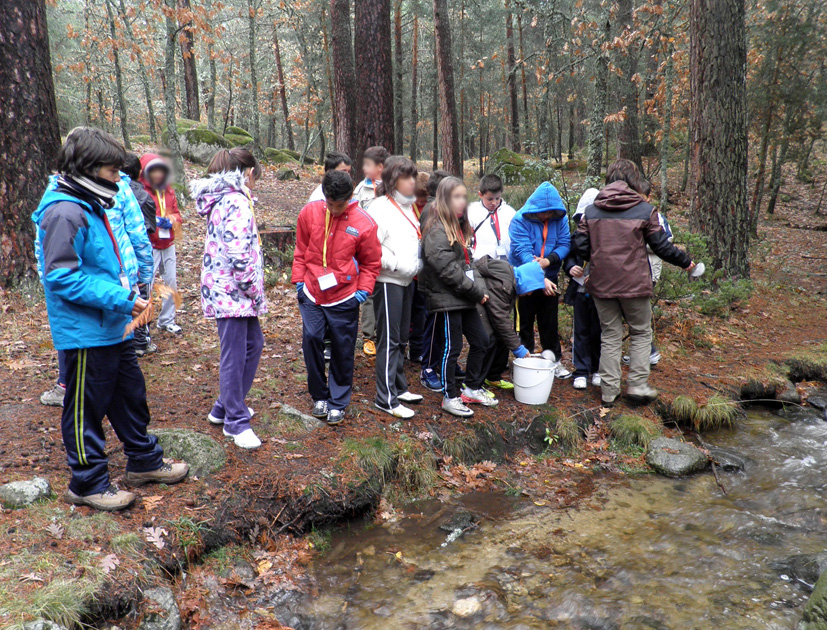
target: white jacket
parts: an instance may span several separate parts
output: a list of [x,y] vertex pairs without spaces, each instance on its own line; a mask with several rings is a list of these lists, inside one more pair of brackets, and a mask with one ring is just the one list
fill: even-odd
[[376,186],[381,182],[368,179],[363,179],[356,187],[354,191],[354,197],[356,198],[363,210],[367,210],[368,206],[373,202],[376,196]]
[[420,237],[417,231],[419,224],[411,204],[399,204],[399,209],[386,195],[375,199],[370,205],[367,211],[377,224],[377,236],[382,248],[381,271],[376,281],[405,286],[409,285],[422,268],[420,256]]
[[498,246],[503,247],[507,256],[510,249],[510,240],[509,231],[510,223],[517,212],[509,205],[503,201],[496,213],[499,224],[500,237],[499,243],[491,214],[479,200],[469,205],[468,210],[468,216],[470,224],[475,231],[475,238],[474,259],[477,260],[487,256],[495,257],[495,253]]

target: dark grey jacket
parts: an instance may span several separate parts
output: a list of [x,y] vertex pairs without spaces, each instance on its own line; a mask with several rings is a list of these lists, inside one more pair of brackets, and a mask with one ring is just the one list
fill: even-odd
[[157,227],[156,210],[156,206],[155,202],[140,182],[136,180],[130,180],[130,187],[138,202],[144,218],[145,227],[148,234],[154,233]]
[[427,295],[427,307],[430,312],[443,312],[474,308],[483,298],[485,294],[483,288],[468,277],[465,271],[471,267],[466,262],[462,247],[458,242],[450,246],[442,221],[434,220],[427,228],[422,240],[424,267],[419,276],[419,288]]
[[517,349],[521,344],[520,337],[516,332],[510,316],[517,298],[516,283],[513,268],[507,261],[496,259],[485,256],[473,263],[475,278],[489,298],[485,305],[476,304],[484,326],[489,335],[495,335],[512,351]]

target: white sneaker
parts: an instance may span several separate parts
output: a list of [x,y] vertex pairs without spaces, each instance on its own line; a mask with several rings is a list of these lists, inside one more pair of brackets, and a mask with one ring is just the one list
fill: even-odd
[[174,323],[163,325],[163,326],[159,325],[158,328],[163,331],[169,332],[169,333],[177,335],[182,333],[182,328],[178,325]]
[[248,429],[237,435],[229,434],[225,429],[223,432],[225,436],[233,439],[235,445],[243,449],[255,449],[260,447],[262,443],[261,442],[252,429]]
[[447,397],[442,400],[441,408],[450,414],[459,417],[470,417],[474,415],[474,412],[465,405],[460,397],[452,398],[447,398]]
[[461,400],[465,405],[472,404],[480,404],[487,407],[494,407],[498,405],[498,400],[493,395],[482,388],[473,390],[464,385],[461,391]]
[[376,404],[375,407],[380,410],[388,414],[397,418],[404,419],[409,419],[415,416],[415,412],[408,408],[403,405],[399,405],[392,409],[388,409]]
[[577,390],[585,390],[587,387],[587,378],[582,376],[574,378],[573,383],[573,388]]
[[596,387],[600,387],[602,383],[602,380],[599,374],[600,373],[596,373],[592,375],[591,381],[592,385]]
[[[220,418],[214,415],[210,412],[208,415],[208,421],[212,424],[216,425],[220,425],[224,424],[225,420],[224,418]],[[250,418],[254,417],[255,413],[252,408],[248,407],[248,413],[250,414]]]
[[570,378],[572,375],[571,371],[565,368],[562,364],[558,362],[555,369],[555,378],[562,380]]
[[416,394],[408,391],[398,395],[398,400],[405,403],[414,404],[420,403],[423,399],[423,395]]

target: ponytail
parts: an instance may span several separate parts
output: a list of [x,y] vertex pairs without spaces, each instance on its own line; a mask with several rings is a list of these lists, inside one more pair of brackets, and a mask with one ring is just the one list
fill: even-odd
[[262,173],[260,164],[256,158],[249,150],[238,147],[231,149],[220,149],[213,157],[207,169],[207,175],[224,172],[241,171],[252,169],[253,178],[257,180],[260,179]]

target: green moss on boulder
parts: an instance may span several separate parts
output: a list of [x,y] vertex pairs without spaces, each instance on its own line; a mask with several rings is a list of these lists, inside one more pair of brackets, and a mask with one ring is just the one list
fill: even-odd
[[272,164],[281,164],[295,161],[293,158],[280,150],[272,148],[266,148],[264,151],[264,156],[267,161]]
[[189,129],[179,136],[182,155],[186,158],[196,163],[204,165],[208,164],[218,150],[224,148],[230,148],[233,146],[228,140],[209,129],[205,127],[198,127]]
[[201,477],[213,473],[222,468],[226,460],[226,454],[223,446],[205,434],[185,429],[157,429],[149,431],[158,437],[160,443],[164,450],[165,456],[171,458],[187,462],[190,466],[190,475]]
[[802,619],[798,625],[796,630],[827,630],[827,572],[821,574],[807,603],[805,604]]
[[133,143],[140,144],[148,144],[152,141],[149,135],[135,135],[130,138]]
[[537,185],[554,177],[554,167],[548,162],[522,155],[505,148],[501,148],[494,152],[489,158],[487,166],[487,172],[499,175],[506,185],[517,185],[522,184]]
[[228,126],[225,131],[225,136],[228,134],[246,136],[252,140],[252,135],[247,131],[242,128],[235,126]]
[[244,146],[253,143],[253,139],[251,136],[247,135],[229,133],[225,133],[224,137],[233,147]]

